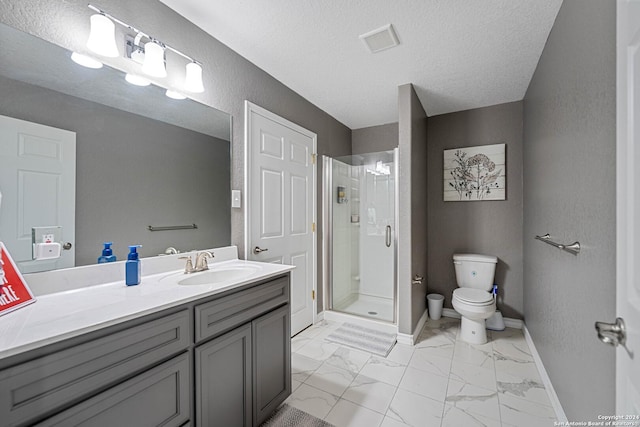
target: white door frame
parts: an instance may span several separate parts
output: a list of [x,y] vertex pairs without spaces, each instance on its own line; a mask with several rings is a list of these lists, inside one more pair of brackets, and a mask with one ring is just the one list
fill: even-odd
[[[313,142],[313,154],[317,153],[317,135],[310,131],[259,106],[245,99],[244,117],[245,115],[244,138],[244,184],[243,205],[245,206],[244,225],[244,259],[250,259],[251,235],[251,222],[252,208],[249,203],[248,188],[253,170],[251,162],[250,138],[252,126],[251,119],[251,113],[254,112],[295,131],[309,137]],[[312,222],[316,224],[316,228],[312,234],[313,241],[312,256],[312,289],[315,297],[312,302],[313,310],[313,324],[316,323],[318,314],[317,311],[317,263],[318,265],[317,253],[317,160],[312,163],[312,201],[313,205],[312,210]]]
[[616,314],[626,322],[627,340],[625,345],[619,345],[616,349],[616,414],[622,415],[640,414],[640,377],[638,369],[640,362],[637,355],[640,351],[640,312],[638,303],[640,299],[637,284],[639,280],[637,264],[640,252],[636,240],[640,223],[638,218],[640,202],[637,197],[640,180],[637,165],[633,164],[638,157],[639,128],[636,118],[640,105],[635,105],[634,92],[640,85],[637,77],[631,77],[630,73],[638,73],[638,69],[629,65],[640,53],[640,32],[637,17],[640,13],[640,0],[617,0],[617,93],[617,107],[616,184],[617,188],[616,201]]

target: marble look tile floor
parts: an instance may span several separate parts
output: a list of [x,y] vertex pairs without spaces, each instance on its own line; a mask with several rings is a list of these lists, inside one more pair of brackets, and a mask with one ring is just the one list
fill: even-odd
[[459,340],[459,319],[443,318],[435,321],[429,319],[414,346],[397,344],[386,358],[327,342],[325,338],[341,324],[324,321],[305,330],[292,339],[292,374],[293,392],[286,403],[339,427],[364,427],[497,426],[537,427],[554,425],[555,414],[522,331],[508,328],[504,332],[488,331],[489,343],[482,345],[471,345]]

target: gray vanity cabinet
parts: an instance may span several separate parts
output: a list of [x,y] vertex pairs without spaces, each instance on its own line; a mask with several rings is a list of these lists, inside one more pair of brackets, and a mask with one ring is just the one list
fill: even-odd
[[291,393],[290,312],[289,274],[247,285],[126,322],[0,360],[0,426],[123,426],[210,427],[257,426],[273,412]]

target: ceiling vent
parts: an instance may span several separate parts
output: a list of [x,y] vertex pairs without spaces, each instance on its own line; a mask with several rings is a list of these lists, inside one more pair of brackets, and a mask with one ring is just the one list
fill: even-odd
[[387,25],[364,34],[360,35],[359,37],[365,44],[372,54],[400,45],[396,34],[391,24],[387,24]]

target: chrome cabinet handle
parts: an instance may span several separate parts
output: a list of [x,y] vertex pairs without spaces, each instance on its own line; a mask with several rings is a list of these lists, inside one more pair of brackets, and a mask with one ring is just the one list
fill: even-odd
[[389,225],[386,226],[386,230],[385,241],[386,247],[390,247],[391,245],[391,226]]
[[619,344],[624,345],[626,341],[626,330],[624,322],[622,318],[617,318],[615,323],[596,322],[595,325],[598,334],[598,338],[604,343],[614,346],[618,346]]
[[253,253],[256,254],[258,254],[262,252],[265,252],[269,250],[268,248],[263,249],[257,246],[253,249]]

